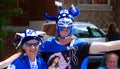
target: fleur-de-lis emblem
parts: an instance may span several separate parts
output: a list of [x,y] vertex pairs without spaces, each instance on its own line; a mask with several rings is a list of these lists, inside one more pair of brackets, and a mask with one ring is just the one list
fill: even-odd
[[28,29],[26,31],[26,36],[35,36],[36,34],[36,32],[34,30]]

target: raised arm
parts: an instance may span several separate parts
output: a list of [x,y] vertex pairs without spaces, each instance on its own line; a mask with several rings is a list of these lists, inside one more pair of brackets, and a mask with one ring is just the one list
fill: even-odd
[[106,52],[114,50],[119,50],[120,48],[120,40],[115,40],[117,41],[104,42],[95,42],[91,43],[90,50],[89,48],[89,53],[92,54],[99,52]]
[[8,65],[18,57],[19,57],[21,53],[19,53],[21,52],[17,53],[13,55],[5,60],[0,62],[0,69],[6,68]]

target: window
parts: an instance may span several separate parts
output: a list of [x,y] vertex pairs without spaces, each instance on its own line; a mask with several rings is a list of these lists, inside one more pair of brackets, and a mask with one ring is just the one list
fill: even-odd
[[78,0],[79,2],[79,4],[108,4],[108,0]]
[[78,2],[78,6],[79,6],[81,10],[112,10],[112,7],[110,5],[110,0],[77,0]]
[[101,33],[99,32],[101,31],[96,30],[98,29],[92,28],[91,29],[91,30],[93,37],[102,37]]

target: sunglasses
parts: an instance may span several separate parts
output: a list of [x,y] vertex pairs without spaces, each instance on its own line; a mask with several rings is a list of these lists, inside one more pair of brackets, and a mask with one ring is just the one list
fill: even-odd
[[39,42],[35,42],[37,43],[25,43],[26,46],[37,46],[41,43]]

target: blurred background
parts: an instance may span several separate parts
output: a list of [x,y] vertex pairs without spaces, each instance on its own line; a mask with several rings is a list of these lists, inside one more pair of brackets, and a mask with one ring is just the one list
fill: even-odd
[[[52,16],[54,16],[57,12],[59,8],[55,6],[54,2],[55,0],[0,0],[0,61],[1,61],[7,58],[13,54],[17,52],[15,48],[15,47],[12,42],[14,38],[15,34],[15,32],[20,32],[24,29],[28,28],[32,28],[36,30],[41,30],[46,31],[42,29],[44,28],[43,27],[44,23],[48,23],[49,21],[46,20],[43,15],[44,15],[45,12]],[[62,2],[64,8],[69,8],[71,4],[73,4],[80,9],[80,15],[77,17],[76,17],[75,21],[82,22],[88,22],[92,23],[101,29],[105,32],[107,31],[107,27],[109,23],[114,22],[117,26],[118,32],[120,29],[120,4],[117,3],[120,3],[120,0],[56,0],[61,2]],[[55,27],[51,28],[55,30]],[[47,31],[49,29],[48,27]]]

